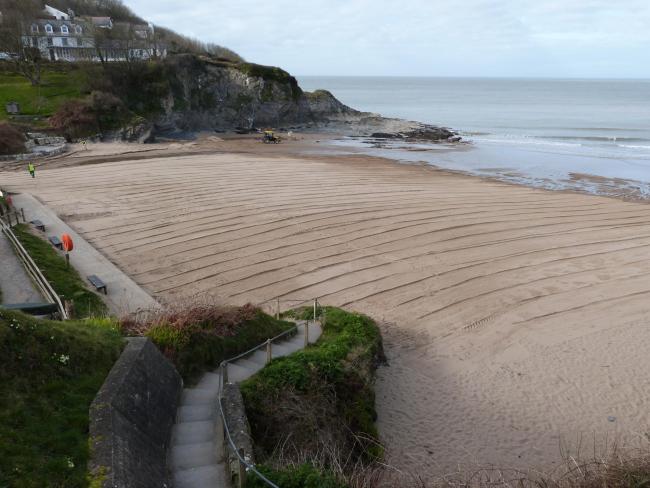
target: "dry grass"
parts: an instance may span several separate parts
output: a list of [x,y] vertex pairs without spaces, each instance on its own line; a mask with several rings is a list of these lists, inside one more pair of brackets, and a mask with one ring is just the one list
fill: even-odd
[[181,330],[195,325],[201,327],[209,334],[225,337],[235,335],[238,327],[245,322],[254,319],[260,310],[249,303],[239,308],[232,306],[228,307],[212,305],[208,303],[194,303],[188,305],[180,303],[142,315],[128,316],[120,318],[120,326],[127,335],[142,336],[153,327],[165,325]]
[[145,336],[151,339],[167,358],[172,361],[185,380],[191,382],[204,372],[215,369],[223,360],[245,351],[293,327],[292,323],[277,320],[250,304],[239,307],[227,307],[215,305],[207,299],[200,301],[187,302],[167,306],[163,309],[124,317],[119,320],[119,327],[126,336]]
[[319,443],[319,451],[308,454],[296,452],[295,447],[289,442],[278,445],[267,467],[285,472],[298,471],[302,466],[309,465],[335,479],[337,488],[618,488],[642,488],[650,486],[650,449],[622,449],[615,445],[605,449],[606,454],[599,455],[594,448],[589,455],[583,455],[580,445],[573,454],[560,445],[563,464],[551,472],[512,469],[494,466],[477,465],[472,468],[465,467],[436,479],[424,478],[416,473],[404,472],[380,461],[368,462],[353,455],[351,451],[342,452],[337,446],[323,441]]

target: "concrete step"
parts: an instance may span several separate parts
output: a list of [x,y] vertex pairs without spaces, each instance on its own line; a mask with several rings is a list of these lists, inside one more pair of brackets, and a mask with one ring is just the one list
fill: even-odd
[[304,348],[304,336],[303,338],[299,338],[290,342],[282,343],[282,346],[289,350],[289,354],[295,352]]
[[286,356],[292,352],[290,348],[288,347],[283,343],[278,343],[280,344],[274,344],[272,348],[272,357],[274,358]]
[[245,367],[239,365],[239,361],[235,363],[228,364],[228,382],[239,382],[243,381],[253,375],[255,371]]
[[182,406],[178,408],[176,421],[177,423],[186,422],[210,420],[214,420],[218,413],[218,408],[216,404],[210,404],[190,406]]
[[212,372],[206,372],[201,378],[196,387],[197,388],[212,390],[217,391],[220,385],[221,377],[220,373]]
[[210,466],[206,466],[184,470],[175,471],[173,474],[173,484],[174,488],[220,488],[228,486],[226,483],[226,475],[224,465],[218,464]]
[[255,373],[262,369],[264,365],[252,361],[247,359],[241,359],[237,361],[236,360],[236,364],[245,368]]
[[174,471],[184,470],[197,467],[214,465],[220,461],[218,458],[218,450],[214,441],[195,444],[178,445],[171,448],[170,455],[169,467]]
[[259,350],[254,353],[254,354],[251,355],[246,359],[257,364],[261,365],[262,367],[266,365],[267,357],[266,350]]
[[[217,398],[220,381],[220,371],[217,367],[212,373],[204,374],[195,388],[184,389],[181,399],[181,405],[177,412],[177,423],[173,426],[169,463],[169,467],[173,474],[174,488],[220,488],[228,486],[225,466],[223,462],[224,453],[223,436],[223,429],[218,408]],[[240,382],[250,377],[266,365],[267,354],[265,349],[260,349],[251,355],[228,365],[228,376],[230,382]],[[284,356],[304,348],[304,325],[299,324],[299,330],[296,335],[272,346],[273,358]],[[309,330],[310,343],[316,342],[321,333],[320,324],[311,324]]]
[[215,439],[215,422],[212,420],[207,420],[205,421],[200,421],[184,422],[175,424],[172,429],[172,438],[171,445],[176,446],[202,443],[212,441]]
[[215,404],[217,400],[218,390],[198,388],[187,388],[183,390],[180,405],[183,406],[193,406],[211,404]]

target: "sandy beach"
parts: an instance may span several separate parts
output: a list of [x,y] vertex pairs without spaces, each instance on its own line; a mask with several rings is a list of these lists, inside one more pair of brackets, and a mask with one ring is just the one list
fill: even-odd
[[422,165],[406,165],[361,155],[303,156],[289,151],[291,144],[271,147],[245,140],[228,144],[216,139],[196,153],[177,146],[110,158],[99,148],[82,163],[66,157],[38,169],[35,181],[24,172],[0,171],[0,183],[9,190],[29,192],[44,202],[150,293],[165,301],[208,295],[223,304],[264,303],[319,298],[320,302],[366,313],[381,322],[389,364],[381,368],[377,384],[378,423],[390,465],[428,477],[491,463],[507,468],[552,468],[560,463],[560,446],[581,446],[590,452],[614,441],[634,447],[647,442],[650,418],[644,407],[650,390],[646,375],[649,368],[650,220],[648,204],[567,192],[551,192],[450,173]]

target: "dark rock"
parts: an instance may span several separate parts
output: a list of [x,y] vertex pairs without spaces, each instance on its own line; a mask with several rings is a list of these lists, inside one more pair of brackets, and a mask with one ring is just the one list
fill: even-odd
[[401,133],[397,133],[376,132],[371,134],[372,139],[373,138],[386,139],[403,139],[404,137]]

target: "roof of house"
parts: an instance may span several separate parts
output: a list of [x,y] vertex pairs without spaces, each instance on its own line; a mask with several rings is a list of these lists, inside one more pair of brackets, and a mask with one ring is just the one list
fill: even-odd
[[90,17],[91,21],[95,26],[102,27],[112,27],[113,23],[111,18],[109,17]]

